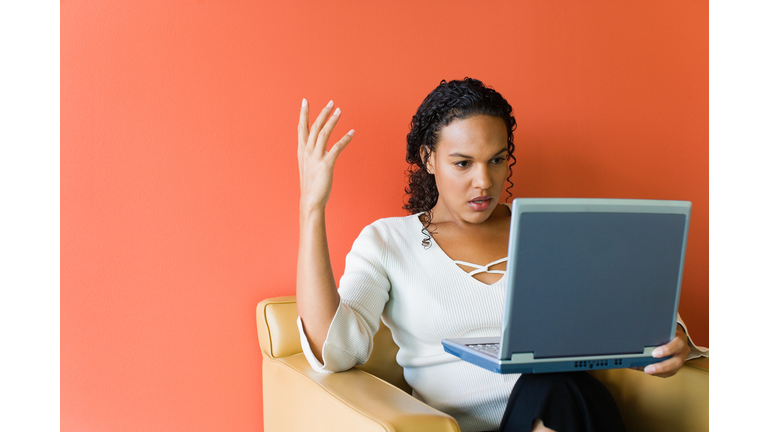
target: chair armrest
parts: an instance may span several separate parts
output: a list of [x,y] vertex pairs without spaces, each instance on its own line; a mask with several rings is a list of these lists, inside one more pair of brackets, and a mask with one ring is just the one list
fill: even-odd
[[458,425],[452,417],[426,405],[400,389],[362,370],[354,369],[342,373],[324,374],[315,372],[307,362],[302,353],[282,358],[263,357],[264,424],[266,432],[285,431],[350,431],[405,432],[430,431],[460,432]]
[[283,296],[263,300],[256,306],[258,338],[262,353],[265,357],[274,358],[285,357],[302,352],[299,333],[296,322],[298,317],[295,296]]

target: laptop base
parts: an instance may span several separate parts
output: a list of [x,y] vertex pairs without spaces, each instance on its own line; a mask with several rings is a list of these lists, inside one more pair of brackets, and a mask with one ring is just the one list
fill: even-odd
[[496,357],[468,348],[466,343],[477,343],[478,339],[488,339],[486,338],[468,338],[466,339],[448,339],[441,341],[446,352],[456,356],[463,360],[493,372],[504,374],[513,373],[548,373],[582,371],[609,369],[642,367],[663,361],[672,357],[656,358],[652,357],[651,352],[656,347],[649,347],[641,354],[633,354],[618,356],[597,356],[593,359],[575,358],[562,358],[534,359],[531,353],[513,355],[513,360],[501,360]]

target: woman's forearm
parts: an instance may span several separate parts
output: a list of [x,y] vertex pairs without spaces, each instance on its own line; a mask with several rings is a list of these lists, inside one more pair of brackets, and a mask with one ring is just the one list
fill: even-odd
[[327,336],[329,328],[339,304],[339,297],[333,274],[327,240],[324,208],[302,209],[300,213],[300,233],[297,270],[297,309],[304,325],[304,331],[314,355],[318,360],[323,361],[322,354],[322,346]]

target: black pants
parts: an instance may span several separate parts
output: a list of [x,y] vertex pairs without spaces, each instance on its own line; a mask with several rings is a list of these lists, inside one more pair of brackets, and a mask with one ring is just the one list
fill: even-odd
[[627,432],[612,395],[596,378],[585,372],[523,374],[516,383],[511,394],[501,423],[500,432],[530,432],[536,419],[542,420],[545,426],[558,432]]

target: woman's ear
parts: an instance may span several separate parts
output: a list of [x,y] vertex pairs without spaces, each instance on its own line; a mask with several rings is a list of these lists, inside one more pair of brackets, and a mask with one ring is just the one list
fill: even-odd
[[422,162],[428,174],[434,174],[433,160],[432,162],[431,153],[426,146],[422,146],[420,151],[421,155]]

